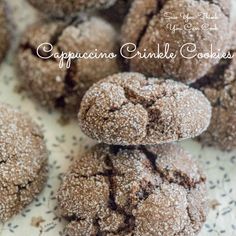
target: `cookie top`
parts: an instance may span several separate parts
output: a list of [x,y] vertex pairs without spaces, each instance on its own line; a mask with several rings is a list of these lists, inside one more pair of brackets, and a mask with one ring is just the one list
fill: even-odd
[[[64,61],[64,65],[61,69],[59,66],[63,59],[53,57],[47,59],[47,56],[57,53],[68,53],[81,54],[88,53],[115,53],[117,48],[117,40],[116,33],[112,26],[100,18],[93,17],[86,19],[76,19],[70,22],[54,21],[40,21],[28,27],[22,38],[17,57],[17,67],[23,87],[33,95],[42,104],[52,108],[58,108],[69,114],[75,114],[78,110],[81,99],[88,88],[95,82],[111,74],[119,72],[120,69],[118,60],[106,58],[90,59],[80,58],[82,59],[71,59],[70,67],[66,69],[66,64],[68,60]],[[41,45],[46,43],[51,43],[53,50],[47,54],[43,49]]]
[[178,236],[179,235],[196,235],[201,228],[206,216],[207,210],[205,184],[205,178],[198,166],[182,148],[174,144],[169,144],[165,145],[148,147],[132,147],[128,148],[103,145],[98,145],[83,155],[81,155],[71,167],[62,182],[57,195],[60,214],[70,221],[66,227],[66,234],[70,236],[81,235],[96,235],[123,236],[132,235],[136,236],[147,235]]
[[0,186],[0,190],[1,194],[0,199],[0,221],[4,222],[17,213],[26,205],[32,201],[36,194],[40,192],[46,180],[47,172],[47,160],[48,156],[42,133],[38,126],[26,115],[14,109],[8,105],[0,103],[0,108]]
[[82,131],[90,137],[104,143],[118,145],[158,144],[168,142],[190,138],[200,135],[208,126],[211,118],[211,107],[209,102],[202,93],[181,83],[170,80],[161,80],[154,78],[147,78],[141,74],[137,73],[120,73],[108,77],[102,80],[91,87],[82,100],[79,116],[79,123]]
[[9,37],[8,24],[7,20],[6,15],[5,3],[1,0],[0,1],[0,62],[2,61],[4,57],[9,46]]
[[85,11],[91,9],[96,9],[107,8],[114,4],[116,0],[78,0],[74,1],[62,0],[28,0],[29,4],[30,3],[36,8],[46,14],[51,16],[58,17],[67,17],[68,15],[83,11]]
[[[130,43],[134,43],[138,49],[133,54],[138,52],[155,53],[159,51],[163,53],[168,52],[164,59],[151,58],[145,59],[136,56],[129,60],[130,70],[142,73],[149,76],[171,78],[187,83],[195,81],[205,75],[211,67],[219,62],[219,59],[209,57],[205,59],[196,57],[200,53],[210,53],[212,47],[214,52],[225,52],[229,49],[230,29],[230,0],[210,1],[180,0],[159,1],[153,0],[135,0],[127,17],[126,21],[123,26],[122,40],[123,44]],[[172,59],[168,58],[171,52],[176,54],[176,58]],[[215,19],[206,19],[206,15],[209,17],[215,17]],[[165,47],[169,44],[169,50]],[[186,19],[187,15],[191,19]]]
[[235,56],[231,59],[222,59],[219,64],[212,69],[208,74],[208,75],[200,79],[197,83],[193,84],[193,87],[200,89],[204,93],[211,103],[212,107],[212,117],[211,122],[209,127],[205,133],[199,137],[203,144],[218,147],[224,150],[230,150],[236,147],[236,116],[235,112],[236,108],[236,52],[232,51],[231,54]]

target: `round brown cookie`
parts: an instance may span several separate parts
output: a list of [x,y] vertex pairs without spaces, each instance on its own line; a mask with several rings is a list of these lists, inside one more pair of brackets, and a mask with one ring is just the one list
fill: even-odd
[[85,11],[92,9],[98,9],[107,8],[114,4],[116,0],[72,0],[74,1],[68,0],[28,0],[29,4],[30,3],[36,8],[46,14],[56,17],[66,17],[69,15],[74,14],[78,12]]
[[21,210],[35,198],[38,193],[42,190],[47,177],[47,163],[48,155],[41,130],[39,128],[29,117],[14,109],[8,105],[0,103],[0,108],[0,183],[0,221],[4,222],[6,221]]
[[[117,58],[113,59],[106,58],[94,59],[72,59],[70,67],[66,69],[66,62],[65,60],[63,68],[59,68],[59,59],[52,58],[48,59],[42,59],[37,54],[37,48],[45,42],[53,44],[53,51],[48,54],[58,53],[61,55],[61,53],[107,53],[115,53],[117,49],[117,44],[116,33],[110,24],[98,18],[93,17],[87,20],[75,21],[66,24],[59,21],[39,22],[29,27],[26,31],[22,39],[18,54],[18,69],[22,84],[26,89],[44,105],[54,108],[59,108],[65,111],[69,114],[74,114],[77,112],[81,99],[88,88],[95,82],[102,78],[119,71],[119,63]],[[45,58],[50,55],[43,53],[43,47],[40,47],[39,54]]]
[[203,133],[199,138],[204,145],[217,146],[224,150],[230,150],[236,147],[236,52],[230,52],[234,55],[233,59],[222,59],[219,64],[212,69],[208,74],[192,86],[199,89],[204,93],[211,103],[212,107],[212,117],[210,125],[206,132]]
[[[131,8],[123,27],[122,40],[122,44],[133,43],[136,45],[136,50],[130,54],[134,57],[128,61],[131,71],[141,72],[148,76],[171,78],[184,82],[189,83],[194,81],[206,74],[212,66],[218,63],[219,59],[212,58],[200,59],[194,55],[201,53],[211,53],[211,44],[214,52],[226,52],[229,48],[230,29],[229,16],[230,0],[222,1],[170,0],[135,0]],[[167,55],[162,59],[158,59],[152,56],[146,59],[141,58],[138,56],[134,56],[138,51],[142,53],[158,53],[158,44],[160,52]],[[202,18],[203,14],[216,18],[215,20]],[[176,55],[175,59],[168,58],[172,52]],[[187,20],[185,16],[194,17],[194,19]],[[134,46],[129,46],[130,51],[134,50]],[[127,50],[124,47],[123,53]],[[173,29],[175,26],[176,30]]]
[[124,236],[131,235],[135,236],[152,235],[154,236],[159,235],[165,236],[196,235],[201,228],[206,217],[207,207],[205,184],[205,177],[197,165],[185,151],[180,147],[174,144],[166,144],[166,145],[147,147],[141,146],[125,148],[106,145],[98,145],[83,155],[81,155],[71,167],[65,177],[59,189],[57,196],[59,209],[59,213],[69,221],[65,229],[66,235],[73,236],[89,235],[120,236]]
[[190,138],[200,135],[208,127],[211,116],[211,107],[209,102],[201,92],[190,88],[182,83],[169,80],[161,80],[154,78],[147,78],[141,74],[137,73],[120,73],[108,77],[95,84],[85,95],[82,101],[79,116],[79,121],[82,131],[90,137],[104,143],[118,145],[158,144],[168,142]]
[[4,57],[9,46],[9,37],[8,24],[6,16],[5,2],[2,0],[0,0],[0,62],[2,61]]

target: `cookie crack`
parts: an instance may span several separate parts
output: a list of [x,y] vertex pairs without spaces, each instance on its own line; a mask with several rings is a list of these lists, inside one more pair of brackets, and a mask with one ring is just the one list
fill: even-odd
[[[211,72],[207,75],[201,78],[197,81],[189,86],[193,88],[200,90],[205,94],[204,89],[211,88],[215,89],[219,92],[222,88],[222,86],[233,86],[233,85],[236,81],[234,78],[232,81],[225,81],[225,77],[228,69],[229,69],[233,62],[233,58],[230,58],[226,59],[222,59],[214,68],[212,72]],[[212,101],[212,106],[218,108],[216,107],[220,107],[224,109],[228,109],[222,105],[221,100],[219,97],[214,104]],[[231,90],[224,90],[229,96],[229,97],[233,99],[233,94],[232,96]],[[233,50],[229,52],[233,55],[233,53],[236,53]]]
[[27,186],[29,186],[36,181],[37,181],[38,177],[36,176],[38,176],[43,173],[45,172],[43,171],[47,172],[47,169],[45,168],[46,162],[45,160],[45,162],[41,164],[41,166],[38,171],[35,178],[31,179],[33,180],[29,180],[25,183],[27,184],[22,184],[16,185],[14,185],[20,189],[18,190],[22,190],[27,188]]
[[[111,157],[108,155],[106,155],[105,159],[105,163],[109,168],[108,174],[109,190],[109,197],[108,206],[110,209],[111,210],[120,214],[123,215],[124,218],[124,222],[125,226],[122,226],[116,231],[111,232],[116,234],[120,233],[130,233],[134,230],[135,224],[134,225],[135,220],[134,216],[131,214],[127,214],[125,210],[116,203],[115,196],[115,189],[114,184],[113,177],[118,175],[116,170],[113,164]],[[112,146],[111,148],[113,151],[113,153],[117,151],[117,150],[115,147],[114,151]]]
[[174,178],[168,177],[168,175],[166,174],[169,170],[166,169],[166,171],[161,169],[162,168],[158,168],[158,166],[156,163],[158,160],[158,155],[149,150],[144,146],[141,146],[140,149],[145,155],[146,157],[150,162],[154,171],[158,174],[159,174],[161,178],[169,183],[173,183],[181,186],[190,190],[190,189],[195,187],[199,184],[203,183],[205,180],[205,178],[203,177],[199,177],[201,178],[197,181],[191,182],[186,174],[176,170],[172,172],[172,176],[173,174]]
[[[73,79],[77,72],[77,65],[74,60],[73,60],[70,67],[66,69],[66,74],[63,79],[64,84],[65,88],[63,94],[55,100],[54,106],[57,108],[64,108],[66,105],[66,100],[67,94],[71,95],[71,94],[75,93],[75,88],[77,84]],[[73,17],[72,19],[67,21],[66,23],[61,26],[58,26],[58,28],[54,34],[50,38],[49,42],[52,46],[56,46],[58,51],[61,52],[61,48],[57,45],[60,38],[63,34],[65,29],[70,26],[76,26],[80,23],[84,21],[83,20],[77,17]],[[29,43],[31,42],[27,42],[23,44],[21,44],[21,50],[30,50],[33,56],[34,56],[38,59],[44,61],[44,59],[38,56],[37,51],[37,50],[34,46]],[[56,58],[51,57],[46,60],[57,62]],[[46,56],[50,56],[49,55],[41,50],[40,53],[41,54]]]
[[109,200],[108,205],[111,210],[116,211],[118,207],[115,200],[115,196],[114,185],[113,181],[112,176],[114,176],[115,173],[114,166],[111,159],[109,155],[108,154],[105,158],[105,163],[109,168],[109,172],[108,170],[109,176],[108,174],[109,190]]
[[[135,97],[134,94],[132,97],[132,90],[128,90],[130,89],[126,87],[123,87],[125,94],[126,99],[132,103],[132,104],[136,105],[138,104],[142,106],[145,111],[146,109],[148,116],[148,122],[146,125],[146,129],[145,127],[146,133],[144,139],[148,136],[149,136],[150,131],[159,121],[160,116],[161,112],[158,108],[159,107],[154,107],[155,109],[155,114],[154,116],[152,110],[153,106],[157,103],[157,101],[164,99],[162,98],[168,98],[175,97],[177,92],[174,91],[173,93],[168,95],[164,92],[161,96],[153,98],[152,100],[145,99],[141,101],[140,99],[137,99],[137,101],[134,101]],[[178,138],[182,138],[181,137],[180,127],[178,127],[179,132],[178,133]],[[163,130],[160,130],[161,133],[164,133],[165,131],[163,126]]]
[[6,164],[8,159],[9,158],[3,159],[1,157],[0,163],[0,167],[2,164]]
[[[200,89],[207,86],[208,87],[217,87],[222,85],[220,84],[224,84],[224,76],[226,72],[230,67],[233,61],[232,57],[227,59],[221,59],[221,61],[214,67],[213,71],[208,74],[209,75],[204,76],[195,82],[190,85],[191,87],[196,89]],[[235,52],[234,51],[230,51],[231,55]],[[233,83],[234,81],[230,82]]]
[[155,154],[147,149],[147,146],[146,148],[143,144],[140,148],[140,150],[144,153],[146,157],[149,161],[151,165],[153,170],[156,172],[158,171],[156,164],[156,160],[157,158],[156,154]]
[[163,8],[165,4],[168,0],[156,0],[156,8],[148,14],[145,14],[146,19],[146,23],[143,27],[143,28],[139,33],[138,37],[137,38],[136,44],[137,48],[138,48],[144,35],[146,34],[148,27],[148,26],[150,22],[154,16],[160,13],[160,12]]
[[[142,108],[147,112],[148,118],[147,116],[148,121],[145,128],[145,136],[142,138],[145,139],[149,134],[149,132],[156,123],[158,123],[159,117],[157,114],[153,119],[150,108],[151,109],[156,103],[156,102],[164,98],[168,98],[175,97],[178,92],[181,93],[185,89],[180,89],[177,91],[173,91],[172,94],[166,94],[165,91],[160,95],[158,97],[156,96],[152,99],[150,100],[146,98],[144,98],[134,97],[136,96],[134,91],[128,87],[124,85],[118,84],[118,86],[119,86],[123,89],[125,98],[128,101],[123,102],[119,107],[114,107],[110,108],[109,112],[115,112],[121,110],[122,110],[123,106],[128,105],[126,104],[130,103],[135,106],[138,105],[142,106]],[[140,89],[148,85],[148,81],[146,78],[146,83],[141,86],[140,85]],[[179,127],[178,138],[181,138],[181,133]],[[88,109],[85,114],[89,111],[92,106],[92,104]],[[117,86],[117,84],[110,82],[112,84]],[[163,81],[159,84],[165,83],[165,81]],[[104,121],[106,121],[106,118],[104,118]],[[158,113],[156,110],[156,114]],[[162,132],[164,133],[164,129]]]
[[76,60],[72,60],[71,64],[69,68],[67,68],[65,76],[63,80],[64,86],[64,92],[60,97],[56,99],[55,103],[55,107],[58,108],[64,108],[66,105],[66,100],[67,94],[71,96],[76,91],[75,88],[77,84],[74,79],[74,78],[77,73],[78,69],[77,70],[77,65],[75,61]]
[[[60,38],[64,32],[65,29],[70,26],[75,25],[76,25],[78,21],[79,23],[83,20],[77,17],[73,17],[73,18],[64,23],[61,26],[59,25],[55,32],[51,37],[48,43],[49,43],[53,46],[57,46],[58,42]],[[27,42],[20,45],[21,49],[24,50],[30,49],[33,55],[42,60],[45,60],[39,57],[38,57],[37,53],[37,49],[28,41]],[[46,60],[51,60],[56,61],[56,59],[50,58]],[[45,51],[44,54],[46,54]]]
[[[57,44],[60,37],[61,36],[68,25],[69,24],[65,24],[63,27],[59,27],[51,37],[48,43],[49,43],[53,46],[55,46]],[[27,42],[20,45],[20,49],[24,51],[28,49],[31,51],[32,55],[36,57],[40,60],[44,61],[44,59],[38,56],[37,52],[37,48],[34,47],[28,40]],[[49,56],[48,53],[41,51],[40,52],[41,54],[47,56]],[[46,60],[56,61],[54,62],[58,61],[52,57],[51,57]]]

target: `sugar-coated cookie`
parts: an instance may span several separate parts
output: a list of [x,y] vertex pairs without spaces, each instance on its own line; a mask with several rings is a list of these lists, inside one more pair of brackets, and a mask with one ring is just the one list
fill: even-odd
[[85,95],[82,101],[79,116],[79,123],[82,131],[90,137],[104,143],[116,145],[122,145],[157,144],[190,138],[200,135],[208,127],[211,116],[211,107],[209,102],[205,96],[199,91],[191,88],[182,83],[170,80],[161,80],[154,78],[147,78],[143,75],[138,73],[120,73],[108,77],[95,84],[89,90]]
[[39,128],[28,116],[13,108],[8,105],[0,103],[0,193],[0,221],[5,222],[31,202],[42,189],[47,179],[47,167],[48,155],[41,130]]
[[[217,53],[220,51],[220,56],[229,49],[230,34],[230,0],[210,1],[182,0],[157,0],[135,0],[133,3],[123,27],[122,40],[122,44],[133,43],[137,46],[135,51],[131,53],[132,59],[128,60],[130,70],[142,73],[148,76],[171,78],[187,83],[195,81],[205,75],[211,67],[219,62],[219,58],[211,57],[211,51]],[[160,57],[148,57],[147,59],[141,58],[137,53],[143,54],[154,53]],[[133,46],[130,46],[129,51],[135,50]],[[176,58],[170,58],[172,52]],[[206,58],[201,56],[207,53]]]
[[80,156],[70,168],[63,181],[57,194],[59,211],[61,215],[69,221],[65,230],[65,234],[69,236],[90,236],[94,235],[115,236],[141,236],[146,235],[179,236],[185,235],[192,236],[197,235],[201,228],[206,218],[207,210],[207,206],[205,184],[205,178],[198,166],[191,158],[191,156],[178,146],[173,144],[148,147],[132,147],[128,148],[103,145],[98,145],[85,154]]
[[[88,88],[95,82],[103,78],[120,70],[119,63],[117,58],[112,59],[104,57],[96,58],[100,53],[108,55],[117,51],[117,39],[116,32],[110,24],[99,18],[93,17],[88,19],[78,20],[66,23],[61,21],[51,21],[39,22],[27,28],[22,38],[17,58],[17,67],[22,86],[34,96],[38,100],[43,104],[51,108],[58,108],[69,114],[75,114],[78,110],[81,99]],[[78,59],[77,58],[69,60],[61,58],[54,58],[58,55],[62,57],[62,53],[78,55],[83,56]],[[92,53],[96,59],[82,57],[89,54]],[[70,62],[69,68],[65,68],[68,62]],[[63,63],[63,67],[59,68],[60,62]],[[50,51],[51,52],[45,53],[45,48]],[[49,46],[44,43],[51,43],[52,46]]]

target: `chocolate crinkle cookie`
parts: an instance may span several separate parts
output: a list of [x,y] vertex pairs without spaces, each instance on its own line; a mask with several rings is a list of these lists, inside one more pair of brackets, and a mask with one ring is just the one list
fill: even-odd
[[197,235],[203,224],[206,218],[207,210],[207,205],[205,183],[205,178],[198,166],[182,148],[174,144],[159,145],[161,146],[146,147],[142,146],[125,148],[105,145],[98,145],[83,155],[81,155],[71,167],[64,178],[57,194],[59,210],[59,213],[69,221],[65,229],[65,235],[72,236],[92,236],[96,235],[113,236],[141,236],[145,235],[178,236],[186,235],[191,236]]
[[0,62],[2,61],[4,57],[9,46],[9,34],[8,23],[7,19],[6,14],[5,2],[2,0],[0,0]]
[[120,73],[108,77],[95,84],[84,96],[79,114],[79,121],[82,131],[90,137],[104,143],[118,145],[158,144],[168,142],[194,137],[199,135],[208,127],[211,116],[211,107],[209,102],[206,98],[200,91],[190,88],[182,83],[169,80],[162,80],[154,78],[147,78],[141,74],[137,73]]
[[0,181],[0,221],[5,222],[31,202],[42,189],[47,177],[47,165],[48,155],[41,130],[39,128],[28,116],[14,109],[8,105],[0,104]]
[[[38,22],[28,28],[23,36],[19,49],[17,60],[17,66],[23,87],[27,90],[44,105],[46,105],[51,108],[58,108],[62,110],[67,114],[74,114],[78,109],[81,99],[88,88],[95,82],[111,74],[119,72],[120,68],[119,63],[117,58],[110,59],[105,57],[92,59],[87,59],[82,56],[91,53],[94,55],[115,53],[117,49],[117,42],[116,33],[110,24],[96,17],[80,20],[76,19],[66,23],[60,21]],[[68,55],[72,53],[81,55],[80,59],[71,59],[71,65],[67,69],[66,64],[69,60],[54,57],[56,54],[61,56],[66,53]],[[48,42],[53,46],[46,47],[38,46]],[[59,67],[60,62],[63,63],[63,68]],[[50,52],[46,53],[47,50],[51,50]]]
[[[205,75],[211,67],[218,63],[219,59],[210,57],[208,58],[199,58],[198,55],[202,53],[211,53],[211,45],[214,52],[226,53],[229,48],[230,30],[230,0],[219,0],[213,1],[207,0],[203,1],[191,0],[135,0],[132,5],[131,9],[123,26],[122,41],[123,44],[132,43],[136,45],[136,51],[135,47],[130,45],[128,50],[131,52],[132,59],[128,60],[130,70],[142,73],[148,76],[171,78],[187,83],[195,81]],[[140,58],[137,52],[148,54],[158,53],[159,52],[165,54],[164,58],[157,58],[150,56],[146,59]],[[176,56],[173,60],[169,57],[172,52]],[[187,20],[186,16],[190,17]]]
[[107,8],[114,4],[116,0],[72,0],[74,1],[68,0],[28,0],[29,4],[30,3],[36,8],[42,12],[51,16],[58,17],[66,17],[72,14],[74,14],[78,12],[81,12],[93,9],[98,9]]
[[199,137],[203,144],[213,146],[219,147],[224,150],[230,150],[236,147],[236,52],[231,51],[231,54],[235,56],[231,59],[222,59],[219,64],[212,69],[209,73],[194,84],[192,86],[199,89],[204,93],[211,103],[212,107],[212,117],[210,125],[208,129],[204,134]]

